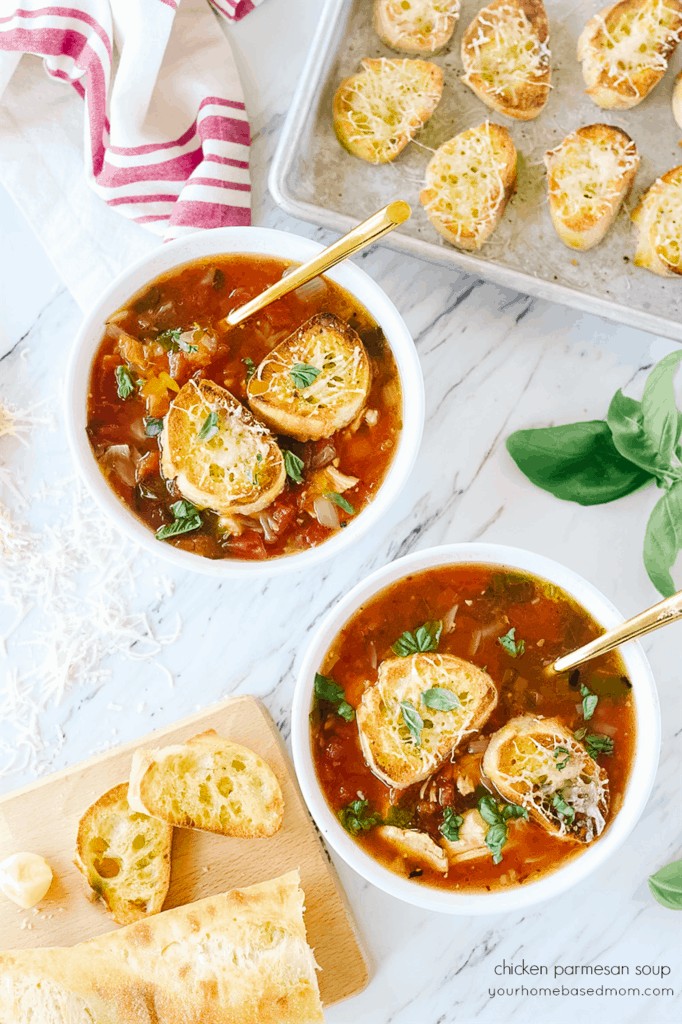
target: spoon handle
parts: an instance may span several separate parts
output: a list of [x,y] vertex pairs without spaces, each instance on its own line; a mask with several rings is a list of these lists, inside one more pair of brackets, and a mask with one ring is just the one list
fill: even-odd
[[280,280],[243,305],[231,311],[224,319],[229,326],[235,326],[274,301],[282,297],[323,273],[341,261],[371,244],[407,220],[411,214],[411,207],[407,202],[400,200],[391,203],[368,218],[310,260],[297,267]]
[[609,630],[599,637],[576,650],[556,660],[552,667],[555,672],[564,672],[569,671],[586,661],[612,650],[626,642],[649,633],[682,617],[682,590]]

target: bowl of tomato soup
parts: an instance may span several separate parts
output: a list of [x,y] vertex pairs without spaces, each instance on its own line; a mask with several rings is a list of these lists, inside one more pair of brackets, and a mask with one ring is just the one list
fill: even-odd
[[347,262],[266,308],[237,327],[228,327],[225,316],[320,250],[320,244],[285,232],[258,228],[227,228],[193,234],[165,245],[121,274],[87,315],[74,345],[67,382],[67,423],[71,446],[79,469],[99,505],[134,541],[176,565],[215,575],[243,577],[304,569],[342,551],[384,517],[407,481],[419,448],[424,420],[423,379],[411,336],[394,305],[365,272]]
[[554,674],[552,662],[623,620],[615,608],[592,584],[557,562],[513,547],[476,543],[450,545],[410,554],[378,570],[342,598],[311,638],[298,678],[293,707],[292,740],[297,775],[306,801],[325,840],[358,874],[398,899],[432,910],[470,915],[515,910],[559,894],[584,880],[623,843],[642,813],[655,778],[660,742],[659,706],[652,672],[638,643],[630,643],[569,673]]

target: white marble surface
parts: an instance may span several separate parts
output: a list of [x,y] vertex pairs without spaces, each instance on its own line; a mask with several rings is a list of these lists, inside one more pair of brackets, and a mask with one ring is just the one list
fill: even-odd
[[[26,763],[27,749],[0,779],[0,791],[8,791],[42,772],[68,765],[106,746],[136,737],[233,692],[261,694],[286,736],[297,662],[307,636],[323,612],[357,579],[395,556],[420,546],[480,538],[528,547],[562,561],[588,577],[628,614],[656,599],[641,562],[641,540],[655,495],[649,489],[612,505],[588,509],[556,501],[521,478],[505,453],[504,438],[517,427],[603,416],[611,393],[621,385],[636,394],[651,363],[673,347],[668,341],[529,298],[379,249],[360,261],[396,301],[414,335],[425,374],[428,418],[422,453],[407,494],[386,527],[313,579],[289,576],[257,587],[174,573],[121,543],[113,556],[128,558],[138,578],[124,590],[133,612],[148,611],[152,628],[171,640],[180,621],[180,633],[151,663],[118,653],[105,660],[103,677],[73,686],[38,721],[45,748]],[[658,906],[648,895],[646,876],[680,854],[680,627],[650,637],[644,642],[658,681],[662,708],[663,752],[655,790],[641,824],[624,848],[593,878],[569,894],[525,914],[473,919],[438,917],[408,907],[370,888],[341,863],[338,867],[375,965],[373,981],[363,995],[328,1011],[329,1024],[454,1024],[546,1021],[553,1024],[598,1017],[609,1024],[657,1024],[680,1019],[680,917]],[[42,531],[54,517],[68,516],[72,471],[64,442],[61,404],[64,358],[81,316],[9,198],[0,192],[0,400],[22,406],[39,401],[54,423],[32,431],[28,446],[0,437],[0,467],[8,468],[30,497],[23,511],[5,485],[0,499]],[[317,0],[272,0],[230,32],[237,51],[255,131],[253,159],[254,222],[326,237],[274,210],[264,182],[276,139],[315,20]],[[615,997],[516,995],[491,998],[488,990],[501,984],[493,969],[504,960],[552,965],[630,964],[632,976],[618,979],[566,977],[555,983],[576,987],[605,983],[643,991]],[[2,662],[2,687],[34,665],[50,608],[34,608],[13,634]],[[674,996],[647,997],[643,989],[662,982],[633,976],[635,964],[671,965]],[[505,986],[556,984],[551,980],[522,978],[502,981]],[[2,632],[14,621],[12,609],[2,609]],[[174,593],[164,595],[161,577],[174,577]],[[87,579],[73,604],[88,600]],[[0,725],[11,736],[12,722]]]

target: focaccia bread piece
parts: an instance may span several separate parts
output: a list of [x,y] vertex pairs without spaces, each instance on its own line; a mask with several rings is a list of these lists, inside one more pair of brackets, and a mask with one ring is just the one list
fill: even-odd
[[462,79],[485,104],[497,112],[519,120],[532,120],[540,114],[548,99],[551,85],[551,58],[549,46],[549,24],[543,0],[495,0],[479,11],[463,35],[461,50],[465,73]]
[[682,164],[662,176],[644,193],[632,214],[632,219],[638,229],[637,246],[634,262],[638,266],[643,267],[661,276],[671,276],[682,275]]
[[460,12],[461,0],[374,0],[374,27],[377,34],[385,45],[395,50],[416,55],[428,55],[442,49],[449,41],[454,31]]
[[371,382],[370,364],[363,343],[354,329],[342,319],[331,313],[321,313],[314,316],[272,350],[260,364],[247,385],[248,401],[254,412],[276,432],[304,441],[327,437],[351,423],[358,416],[366,402]]
[[433,114],[441,98],[443,87],[443,71],[438,65],[418,59],[378,58],[367,58],[362,61],[360,72],[344,80],[336,92],[333,103],[334,127],[340,142],[350,153],[372,164],[386,163],[394,160]]
[[[481,728],[496,706],[498,697],[494,682],[488,674],[473,664],[450,654],[422,653],[401,657],[390,658],[380,663],[377,682],[365,691],[356,712],[360,741],[365,761],[373,773],[388,785],[397,789],[403,789],[426,778],[453,753],[465,737]],[[456,699],[456,706],[447,711],[435,710],[424,703],[423,694],[433,688],[447,690]],[[414,710],[424,723],[418,744],[407,726],[410,710]]]
[[605,109],[629,109],[640,103],[659,82],[667,70],[668,62],[682,35],[682,0],[619,0],[595,15],[589,20],[578,40],[577,57],[581,63],[587,93],[597,105]]
[[109,790],[89,807],[80,820],[77,835],[75,863],[91,890],[94,898],[101,899],[116,923],[127,924],[160,911],[166,897],[170,882],[170,861],[173,827],[158,819],[130,808],[127,797],[128,786],[124,783]]
[[69,948],[29,949],[0,953],[0,1023],[5,1024],[208,1024],[323,1024],[314,956],[307,942],[303,917],[303,896],[297,872],[291,872],[276,879],[185,905]]
[[281,827],[284,805],[282,791],[276,776],[270,767],[258,754],[244,746],[223,739],[213,730],[209,730],[183,743],[152,750],[138,749],[133,756],[128,796],[132,808],[159,818],[177,827],[192,828],[243,838],[258,838],[272,836]]
[[430,221],[441,235],[458,248],[470,251],[478,251],[498,225],[516,186],[517,152],[508,130],[499,125],[486,122],[461,133],[441,145],[428,164],[425,175],[426,184],[420,195],[420,200]]
[[609,784],[607,774],[559,720],[526,715],[513,718],[492,736],[483,758],[483,768],[486,775],[504,798],[527,809],[530,816],[548,832],[562,838],[588,843],[599,836],[605,827],[609,804]]
[[165,418],[161,436],[161,466],[164,477],[175,482],[182,496],[200,508],[208,508],[222,515],[240,514],[249,515],[255,514],[270,505],[283,489],[286,479],[283,455],[275,439],[265,425],[259,422],[230,392],[211,381],[190,379],[181,389],[174,399]]
[[627,133],[618,128],[603,124],[594,124],[581,127],[567,136],[560,145],[545,154],[548,182],[549,207],[552,221],[561,241],[570,248],[583,251],[593,248],[602,240],[613,223],[623,202],[631,190],[640,160],[636,145]]

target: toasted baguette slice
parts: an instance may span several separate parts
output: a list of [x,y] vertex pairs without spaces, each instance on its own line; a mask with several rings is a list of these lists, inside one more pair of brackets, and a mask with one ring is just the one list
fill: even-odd
[[637,247],[634,261],[637,266],[643,267],[661,276],[682,275],[682,165],[669,171],[660,178],[644,193],[632,214],[632,219],[638,229]]
[[497,112],[516,119],[526,121],[534,119],[540,114],[548,99],[551,86],[551,71],[549,41],[549,24],[542,0],[494,0],[480,11],[463,34],[461,50],[465,73],[462,79],[486,105]]
[[[403,789],[428,777],[459,745],[465,737],[481,728],[497,704],[497,690],[489,675],[471,663],[449,654],[427,653],[387,659],[380,664],[377,682],[364,692],[356,714],[361,746],[366,763],[374,774],[388,785],[397,789]],[[458,700],[458,705],[451,711],[434,710],[423,703],[423,693],[435,686],[449,690]],[[418,746],[407,728],[401,702],[409,702],[424,721],[433,723],[423,728]]]
[[202,899],[70,947],[37,948],[0,952],[0,1020],[5,1024],[197,1024],[323,1024],[314,956],[307,942],[303,917],[303,896],[296,871],[276,879]]
[[682,35],[682,0],[619,0],[589,19],[578,40],[577,57],[581,63],[587,93],[597,105],[605,109],[629,109],[640,103],[659,82],[667,69],[669,59]]
[[427,165],[425,177],[426,185],[420,195],[420,200],[431,222],[441,235],[458,248],[473,251],[478,250],[494,231],[502,216],[516,185],[517,153],[509,132],[502,126],[486,122],[463,132],[441,145]]
[[549,208],[553,224],[561,241],[570,248],[583,251],[593,248],[602,240],[613,223],[624,200],[630,192],[639,163],[639,155],[634,141],[622,129],[602,124],[595,124],[582,127],[568,135],[559,146],[544,154],[548,177]]
[[454,31],[460,12],[461,0],[374,0],[374,28],[383,43],[394,50],[417,55],[425,55],[432,54],[441,49],[448,43]]
[[121,784],[105,793],[88,808],[80,820],[77,835],[75,863],[87,882],[95,899],[101,899],[116,923],[127,924],[160,911],[169,889],[172,828],[166,823],[130,808],[127,798],[127,784]]
[[443,73],[440,67],[432,63],[416,59],[365,58],[362,62],[360,72],[344,80],[336,92],[333,103],[333,117],[335,130],[340,142],[352,154],[372,164],[386,163],[394,160],[433,114],[441,98],[443,87]]
[[[483,768],[486,775],[504,798],[526,808],[530,816],[548,832],[562,838],[588,843],[599,836],[605,827],[609,803],[609,784],[607,774],[575,739],[572,733],[558,720],[520,716],[512,719],[492,736],[484,755]],[[566,804],[572,812],[561,815],[560,811]]]
[[[271,432],[250,413],[230,392],[211,381],[190,379],[176,396],[165,419],[161,437],[161,466],[164,477],[173,480],[183,496],[200,508],[208,508],[222,515],[238,513],[245,515],[255,514],[271,504],[283,489],[286,479],[283,455]],[[209,417],[218,417],[212,426]]]
[[213,729],[192,738],[185,743],[154,750],[137,749],[133,756],[128,796],[131,807],[155,816],[175,826],[246,838],[268,837],[277,832],[282,823],[284,803],[280,785],[270,766],[258,755],[246,747],[220,738]]
[[672,109],[674,118],[679,128],[682,129],[682,70],[677,76],[675,81],[672,98]]
[[[276,432],[304,441],[327,437],[351,423],[364,407],[369,392],[371,380],[370,364],[360,336],[344,321],[332,313],[321,313],[314,316],[272,350],[261,363],[247,385],[248,401],[254,412]],[[306,367],[312,368],[306,377]]]
[[384,824],[376,829],[376,835],[380,837],[384,843],[396,856],[396,860],[401,861],[407,872],[415,865],[425,865],[440,873],[447,874],[448,866],[448,860],[443,850],[427,833],[415,830],[410,830]]

